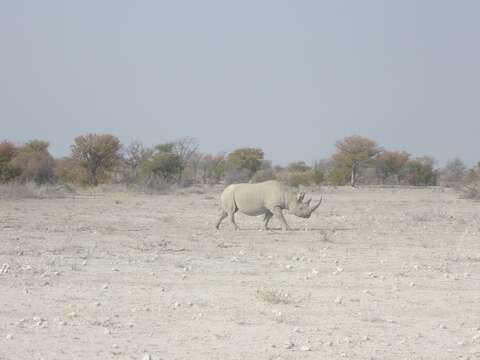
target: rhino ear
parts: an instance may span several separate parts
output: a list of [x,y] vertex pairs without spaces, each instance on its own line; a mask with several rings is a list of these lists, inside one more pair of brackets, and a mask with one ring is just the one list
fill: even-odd
[[305,193],[304,192],[300,192],[297,196],[297,200],[300,202],[302,202],[305,196]]

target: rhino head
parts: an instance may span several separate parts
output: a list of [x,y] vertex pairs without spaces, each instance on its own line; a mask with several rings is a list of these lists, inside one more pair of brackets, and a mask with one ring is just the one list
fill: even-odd
[[302,218],[309,218],[314,211],[319,207],[322,201],[322,197],[315,205],[311,206],[311,199],[304,202],[305,193],[302,192],[297,195],[296,199],[292,201],[289,205],[289,211],[290,213]]

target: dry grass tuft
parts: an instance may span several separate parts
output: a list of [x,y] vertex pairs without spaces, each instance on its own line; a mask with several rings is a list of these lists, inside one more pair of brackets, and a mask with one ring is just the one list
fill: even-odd
[[7,199],[26,199],[30,198],[34,199],[53,198],[63,198],[67,196],[75,193],[75,189],[69,185],[37,185],[33,183],[22,184],[14,183],[4,184],[0,185],[0,198]]
[[480,201],[480,182],[474,182],[464,186],[462,190],[461,198],[466,199],[472,199],[470,200]]
[[271,304],[290,304],[295,302],[295,301],[288,293],[284,293],[280,291],[272,290],[257,290],[257,297],[262,300]]

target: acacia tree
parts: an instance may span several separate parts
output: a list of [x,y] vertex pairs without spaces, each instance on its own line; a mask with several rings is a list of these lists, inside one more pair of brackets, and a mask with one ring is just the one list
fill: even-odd
[[143,162],[150,158],[153,154],[153,150],[145,148],[141,142],[137,141],[133,141],[124,149],[123,156],[123,161],[126,167],[126,177],[128,182],[131,182],[137,179],[140,171],[140,167]]
[[72,158],[80,162],[80,164],[88,171],[89,185],[97,186],[99,175],[104,174],[112,169],[116,165],[120,158],[120,153],[121,145],[118,138],[109,134],[86,134],[75,138],[74,143],[71,147],[72,154]]
[[393,177],[397,177],[397,181],[403,167],[409,160],[410,156],[407,152],[403,151],[384,151],[378,156],[377,169],[383,184],[388,179]]
[[333,157],[334,160],[342,167],[347,168],[350,172],[350,182],[351,186],[355,186],[356,184],[358,172],[370,163],[381,151],[381,149],[376,142],[368,138],[360,136],[349,136],[351,137],[346,137],[335,144],[337,150]]
[[251,176],[262,167],[262,161],[264,157],[264,153],[262,149],[256,148],[241,148],[236,150],[235,150],[228,155],[227,160],[229,167],[239,169],[245,169],[249,171]]
[[173,142],[172,152],[177,155],[181,163],[180,171],[178,175],[179,181],[183,180],[182,179],[183,173],[186,168],[191,160],[197,152],[198,145],[195,139],[190,137],[183,137]]

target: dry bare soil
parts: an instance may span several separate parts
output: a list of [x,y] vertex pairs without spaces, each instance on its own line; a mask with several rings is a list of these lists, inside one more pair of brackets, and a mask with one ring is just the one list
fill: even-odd
[[[435,188],[423,189],[323,188],[324,202],[312,219],[287,218],[294,231],[282,232],[278,221],[272,220],[273,231],[261,231],[261,218],[236,216],[242,230],[235,233],[226,219],[219,232],[212,228],[218,213],[219,188],[191,188],[167,195],[149,195],[118,191],[81,191],[63,198],[37,199],[0,199],[0,359],[345,359],[480,359],[480,204],[461,199],[453,192]],[[319,199],[320,191],[309,195]]]

